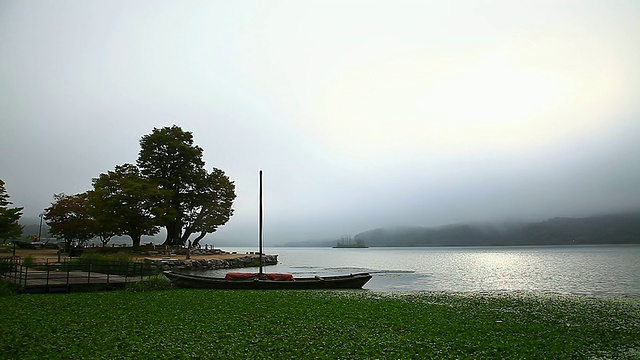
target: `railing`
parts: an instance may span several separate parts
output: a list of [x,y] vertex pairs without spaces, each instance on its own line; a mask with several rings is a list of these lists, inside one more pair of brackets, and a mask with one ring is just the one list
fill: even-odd
[[22,277],[21,265],[21,261],[22,261],[20,257],[8,257],[6,258],[0,258],[0,279],[14,283],[21,284],[23,280]]
[[16,257],[0,259],[0,279],[14,283],[24,288],[33,287],[39,287],[48,288],[54,286],[64,286],[88,284],[120,284],[137,281],[159,273],[159,269],[149,263],[140,262],[110,261],[103,260],[95,261],[88,261],[81,259],[71,259],[60,262],[52,262],[34,263],[27,266],[23,264],[23,259]]

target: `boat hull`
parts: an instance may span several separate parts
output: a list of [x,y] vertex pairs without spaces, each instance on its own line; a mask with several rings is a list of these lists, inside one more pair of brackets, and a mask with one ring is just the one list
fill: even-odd
[[179,287],[184,288],[217,289],[241,289],[290,290],[327,289],[360,289],[373,277],[367,273],[362,273],[346,275],[319,277],[295,278],[295,281],[278,281],[263,279],[237,280],[226,280],[223,278],[217,278],[185,274],[171,271],[163,271],[164,275],[174,284]]

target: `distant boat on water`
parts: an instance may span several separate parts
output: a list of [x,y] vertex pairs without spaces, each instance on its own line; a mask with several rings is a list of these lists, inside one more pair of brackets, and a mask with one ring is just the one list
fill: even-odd
[[337,244],[332,248],[368,248],[362,239],[353,239],[352,237],[348,236],[344,236],[339,239],[338,238]]

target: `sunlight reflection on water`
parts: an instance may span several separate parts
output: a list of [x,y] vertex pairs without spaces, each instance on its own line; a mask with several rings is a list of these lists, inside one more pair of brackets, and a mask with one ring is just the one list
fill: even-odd
[[[322,248],[266,248],[266,253],[279,255],[279,265],[266,267],[266,272],[288,272],[298,276],[313,275],[329,275],[362,272],[370,272],[375,276],[364,288],[379,291],[525,291],[585,294],[621,294],[640,295],[640,246],[547,246],[541,247],[388,248],[344,249]],[[255,250],[250,248],[224,248],[228,251],[247,252]],[[214,276],[226,273],[226,270],[206,272]],[[242,271],[258,271],[254,268]]]

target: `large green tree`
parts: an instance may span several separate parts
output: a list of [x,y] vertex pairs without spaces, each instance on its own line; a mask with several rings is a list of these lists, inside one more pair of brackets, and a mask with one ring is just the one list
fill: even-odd
[[0,179],[0,237],[3,243],[10,239],[18,239],[21,237],[23,228],[19,223],[20,217],[21,219],[23,207],[8,207],[13,203],[9,201],[9,196],[6,191],[4,181]]
[[169,206],[171,191],[163,190],[154,182],[142,176],[138,168],[132,164],[117,165],[114,170],[102,174],[97,178],[93,179],[93,190],[89,191],[90,213],[99,222],[99,227],[116,235],[126,235],[131,238],[134,246],[139,246],[143,235],[153,236],[159,232],[159,225],[174,218],[173,208]]
[[[157,183],[162,190],[170,191],[168,202],[173,211],[173,217],[165,219],[162,225],[166,227],[167,235],[164,245],[184,245],[192,233],[205,231],[203,236],[226,222],[231,214],[231,204],[235,196],[233,183],[221,173],[225,181],[215,179],[220,178],[220,172],[216,169],[210,174],[204,169],[203,152],[202,148],[194,144],[192,133],[175,126],[158,129],[156,127],[151,134],[143,136],[140,142],[141,148],[137,162],[142,175],[146,177],[151,181]],[[226,199],[215,200],[215,194],[224,194]],[[202,196],[210,198],[209,202],[205,204]],[[213,190],[221,186],[225,186],[226,190]],[[220,208],[228,206],[228,211]],[[229,215],[225,218],[225,211]]]
[[96,221],[91,216],[89,212],[89,207],[88,194],[84,193],[73,195],[68,195],[61,193],[54,195],[54,201],[50,207],[46,208],[44,217],[47,223],[50,227],[49,232],[56,238],[64,240],[66,250],[68,251],[73,245],[82,246],[96,235]]

